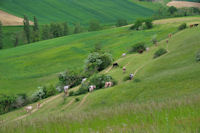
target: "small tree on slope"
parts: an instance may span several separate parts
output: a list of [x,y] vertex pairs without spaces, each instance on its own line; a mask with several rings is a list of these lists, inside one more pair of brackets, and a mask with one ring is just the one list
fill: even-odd
[[24,30],[26,37],[28,43],[30,43],[30,26],[28,17],[25,15],[24,16]]

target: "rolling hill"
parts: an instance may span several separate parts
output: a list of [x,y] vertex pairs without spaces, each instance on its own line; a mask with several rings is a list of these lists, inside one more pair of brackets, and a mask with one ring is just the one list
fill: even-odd
[[[118,60],[120,67],[108,71],[108,69],[101,72],[112,76],[118,81],[118,85],[110,88],[98,90],[87,94],[74,97],[63,98],[62,94],[40,101],[45,104],[41,108],[30,115],[25,113],[22,109],[17,110],[4,115],[0,116],[3,122],[11,122],[6,125],[2,124],[0,131],[2,133],[19,133],[23,132],[36,133],[42,132],[47,133],[52,133],[57,132],[61,133],[70,132],[77,133],[81,132],[85,133],[92,132],[129,132],[142,133],[140,132],[159,133],[180,132],[184,133],[193,132],[198,132],[199,128],[199,124],[200,112],[199,108],[200,92],[200,83],[199,85],[200,77],[200,63],[195,61],[196,54],[200,49],[199,27],[185,29],[185,30],[174,33],[168,44],[166,42],[166,37],[167,29],[171,32],[182,22],[177,22],[174,18],[175,24],[165,24],[157,25],[153,30],[161,31],[162,35],[158,47],[151,46],[149,51],[142,54],[130,54],[125,57],[118,58],[123,50],[123,47],[118,47],[122,50],[116,50],[115,56]],[[168,53],[156,59],[153,59],[153,54],[160,48],[164,48],[168,50]],[[136,73],[135,80],[131,81],[123,81],[123,78],[130,73]],[[123,74],[121,67],[127,65],[127,73]],[[120,28],[114,30],[126,32],[127,28]],[[131,38],[137,37],[139,40],[139,32],[137,32],[137,36],[131,36]],[[162,26],[167,28],[162,34]],[[148,34],[149,31],[140,31],[144,34]],[[116,48],[114,44],[110,43],[113,49]],[[74,101],[78,97],[81,101]],[[124,39],[120,38],[120,40],[126,41],[128,39]],[[192,23],[197,21],[191,19]],[[105,33],[110,31],[100,31]],[[161,26],[161,30],[157,27]],[[33,104],[34,108],[37,104]]]
[[123,18],[132,21],[139,17],[146,17],[151,16],[154,12],[154,10],[161,6],[157,3],[139,2],[135,2],[131,0],[100,0],[102,1],[96,0],[42,0],[1,0],[0,3],[0,9],[17,16],[21,17],[25,14],[30,17],[31,20],[35,15],[37,17],[40,23],[61,22],[66,21],[72,24],[78,22],[84,24],[88,23],[91,19],[96,19],[102,22],[103,23],[115,23],[118,18]]
[[[155,23],[157,23],[153,29],[149,30],[139,31],[140,32],[130,30],[126,27],[110,29],[101,31],[84,33],[76,35],[72,35],[68,36],[30,44],[14,48],[2,50],[0,52],[0,85],[0,93],[10,94],[25,93],[29,94],[36,90],[38,86],[49,84],[55,84],[57,81],[57,74],[68,69],[79,69],[83,68],[84,61],[87,56],[96,43],[102,44],[104,50],[108,50],[112,53],[115,59],[121,56],[122,53],[127,51],[129,48],[131,46],[138,42],[145,41],[149,46],[152,45],[151,39],[156,36],[158,40],[165,38],[169,33],[176,32],[178,25],[180,25],[184,19],[189,23],[199,21],[199,17],[189,17],[189,19],[182,18],[177,21],[175,19],[171,19],[175,22],[172,24],[165,20],[156,21]],[[159,24],[160,21],[163,24]]]

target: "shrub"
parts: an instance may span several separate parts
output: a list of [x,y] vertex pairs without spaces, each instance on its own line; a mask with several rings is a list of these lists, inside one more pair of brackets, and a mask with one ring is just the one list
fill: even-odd
[[155,36],[152,40],[153,44],[155,44],[156,45],[158,41],[157,40]]
[[139,42],[141,43],[138,43],[132,46],[130,50],[129,49],[129,53],[135,53],[133,52],[143,53],[141,52],[145,51],[146,47],[145,48],[145,43],[143,42]]
[[96,31],[101,29],[101,28],[100,24],[98,20],[91,20],[89,24],[89,29],[87,30],[92,31]]
[[16,98],[15,104],[13,105],[16,109],[17,108],[27,105],[29,102],[29,100],[26,94],[22,93],[24,94],[18,94]]
[[187,27],[186,23],[181,24],[178,28],[178,30],[182,30],[186,28],[187,28]]
[[70,91],[69,94],[69,96],[73,96],[74,95],[74,91]]
[[59,74],[58,78],[59,78],[60,83],[62,86],[69,85],[71,86],[69,87],[73,87],[80,84],[82,80],[83,76],[82,75],[79,71],[69,70],[66,71],[66,72]]
[[78,98],[75,98],[76,103],[77,102],[81,100],[77,97]]
[[142,26],[143,22],[143,20],[140,19],[136,20],[136,21],[133,26],[130,27],[131,30],[139,30],[139,27]]
[[0,96],[0,114],[3,114],[8,112],[14,109],[16,107],[12,106],[15,104],[16,100],[16,96],[9,95],[11,96],[2,94]]
[[196,57],[196,61],[199,62],[200,60],[200,49],[197,53]]
[[154,58],[156,58],[160,56],[165,54],[166,52],[167,54],[167,50],[163,48],[161,48],[154,53]]
[[44,88],[46,89],[45,92],[45,98],[52,96],[56,94],[56,90],[54,86],[52,85],[51,84],[48,88]]
[[41,99],[45,98],[45,94],[47,94],[45,92],[46,88],[44,87],[38,87],[38,90],[33,93],[31,97],[31,101],[34,102],[36,102]]
[[124,26],[129,24],[128,23],[127,20],[123,19],[118,19],[116,25],[118,27]]
[[78,91],[74,93],[76,94],[74,95],[78,95],[87,93],[90,85],[95,85],[97,90],[98,89],[104,88],[105,82],[109,82],[110,81],[114,84],[112,85],[116,85],[117,83],[111,76],[98,74],[95,74],[91,77],[90,77],[88,81],[82,84]]
[[125,76],[123,79],[123,81],[131,80],[130,79],[130,77],[129,76]]
[[168,8],[168,12],[172,15],[176,12],[177,12],[177,8],[173,6],[171,6]]
[[90,54],[87,59],[85,65],[86,63],[85,71],[90,73],[92,74],[94,73],[102,70],[109,66],[112,62],[113,61],[112,56],[112,55],[108,53],[94,52]]
[[148,29],[154,28],[153,27],[152,19],[147,19],[143,21],[145,22],[145,28]]

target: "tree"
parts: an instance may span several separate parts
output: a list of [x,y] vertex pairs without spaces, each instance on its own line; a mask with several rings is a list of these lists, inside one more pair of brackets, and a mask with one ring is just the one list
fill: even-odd
[[50,32],[53,36],[54,38],[59,37],[63,35],[63,34],[62,30],[63,32],[61,24],[55,23],[51,23],[50,28]]
[[76,23],[75,26],[74,30],[74,34],[80,33],[81,32],[81,28],[80,23]]
[[19,43],[19,37],[16,33],[14,44],[14,47],[17,47]]
[[48,25],[44,25],[42,31],[42,40],[46,40],[50,38],[51,38],[50,31],[50,29]]
[[124,26],[129,24],[128,23],[127,20],[123,19],[118,19],[116,25],[118,27]]
[[39,30],[37,18],[34,16],[34,22],[33,31],[38,31]]
[[152,19],[145,19],[147,20],[143,20],[145,21],[146,29],[151,29],[153,26]]
[[2,24],[0,20],[0,49],[4,48],[3,47],[3,38],[2,25]]
[[168,12],[172,15],[176,12],[177,12],[177,8],[173,6],[171,6],[168,8]]
[[31,34],[30,30],[30,26],[28,17],[25,15],[24,16],[24,22],[23,20],[24,26],[24,30],[26,37],[28,43],[32,42],[30,41],[31,39],[30,40],[31,35],[29,34]]
[[89,29],[87,30],[92,31],[96,31],[101,29],[101,27],[99,21],[95,20],[91,20],[89,24]]
[[138,21],[137,19],[133,26],[130,27],[131,30],[136,30],[134,29],[139,30],[139,27],[142,26],[143,22],[143,20],[142,19],[138,19]]
[[64,27],[63,32],[64,37],[65,36],[69,34],[69,28],[67,22],[63,23],[63,29]]

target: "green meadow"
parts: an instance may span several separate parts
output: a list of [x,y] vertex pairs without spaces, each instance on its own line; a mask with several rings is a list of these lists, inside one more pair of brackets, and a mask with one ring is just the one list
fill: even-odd
[[161,5],[158,3],[139,2],[134,0],[122,0],[124,1],[118,0],[93,0],[92,2],[89,0],[78,0],[80,1],[74,0],[19,0],[15,1],[11,0],[1,0],[0,3],[0,9],[1,9],[17,16],[22,17],[25,13],[32,20],[34,15],[35,16],[37,17],[40,23],[61,22],[67,21],[68,22],[72,24],[78,22],[82,23],[83,24],[88,24],[88,22],[92,19],[96,19],[100,21],[102,22],[100,23],[115,23],[117,19],[122,18],[127,19],[131,21],[135,20],[136,18],[145,17],[149,17],[154,13],[155,9],[158,9]]
[[[200,50],[200,43],[199,32],[200,28],[188,28],[178,32],[176,29],[180,22],[176,22],[173,24],[168,24],[156,25],[152,30],[144,31],[129,31],[127,27],[122,28],[112,29],[112,32],[120,33],[120,35],[127,34],[121,38],[115,34],[116,38],[112,38],[113,44],[111,41],[111,30],[102,31],[93,33],[93,38],[98,37],[103,33],[109,38],[110,45],[103,43],[105,49],[109,49],[121,67],[112,69],[106,73],[110,75],[118,81],[118,85],[110,88],[98,90],[87,94],[74,97],[69,97],[64,100],[62,94],[55,99],[47,103],[37,111],[22,120],[11,122],[15,119],[26,114],[23,109],[19,109],[1,116],[0,117],[6,123],[1,125],[0,133],[19,133],[23,132],[36,133],[52,133],[56,132],[63,133],[67,132],[80,133],[96,132],[107,133],[115,132],[140,133],[167,133],[171,132],[192,133],[198,133],[200,127],[199,123],[200,113],[199,104],[200,96],[200,63],[195,60],[196,53]],[[132,41],[134,42],[146,41],[151,50],[142,54],[129,54],[125,57],[121,57],[121,53],[125,52],[130,45],[125,43]],[[153,60],[153,54],[160,48],[168,49],[168,53]],[[156,33],[160,41],[157,47],[152,45],[150,41]],[[134,81],[123,81],[124,77],[137,71]],[[69,39],[78,36],[84,36],[84,40],[89,33],[85,33],[79,35],[67,37]],[[166,41],[168,33],[173,33],[172,37],[167,45]],[[18,50],[16,49],[4,50],[1,55],[5,56],[7,51]],[[127,66],[127,73],[122,72],[122,66]],[[78,97],[81,101],[71,101]],[[38,46],[37,43],[29,46],[31,47]],[[28,49],[22,52],[27,55]],[[87,45],[83,45],[92,47],[93,43]],[[13,57],[18,56],[13,51]],[[45,47],[44,42],[39,45]],[[60,45],[63,50],[65,45]],[[41,46],[40,49],[41,51],[45,52]],[[49,43],[49,47],[53,47],[52,44]],[[50,99],[42,100],[42,103]],[[104,74],[107,70],[100,72]],[[56,43],[58,48],[60,43]],[[33,108],[37,105],[33,103]],[[61,37],[59,40],[66,39]],[[76,45],[71,42],[70,45]],[[26,46],[22,46],[21,48],[26,48]],[[123,41],[122,44],[117,42]],[[137,40],[133,40],[136,36]],[[130,40],[127,39],[128,35]],[[53,40],[45,42],[50,42]]]
[[93,49],[95,44],[99,43],[102,45],[103,49],[111,53],[116,60],[122,53],[127,52],[130,47],[136,43],[143,41],[148,45],[152,45],[151,39],[155,37],[159,40],[166,38],[169,33],[176,32],[179,24],[175,25],[167,24],[161,25],[155,25],[153,29],[141,31],[133,31],[129,30],[129,27],[116,28],[94,32],[90,32],[53,39],[45,41],[42,41],[26,45],[14,48],[2,50],[0,52],[0,85],[0,92],[7,93],[7,94],[12,93],[14,94],[19,93],[31,93],[36,90],[38,86],[49,84],[55,84],[57,81],[57,77],[58,73],[66,70],[67,69],[79,69],[83,68],[84,62],[89,52]]

